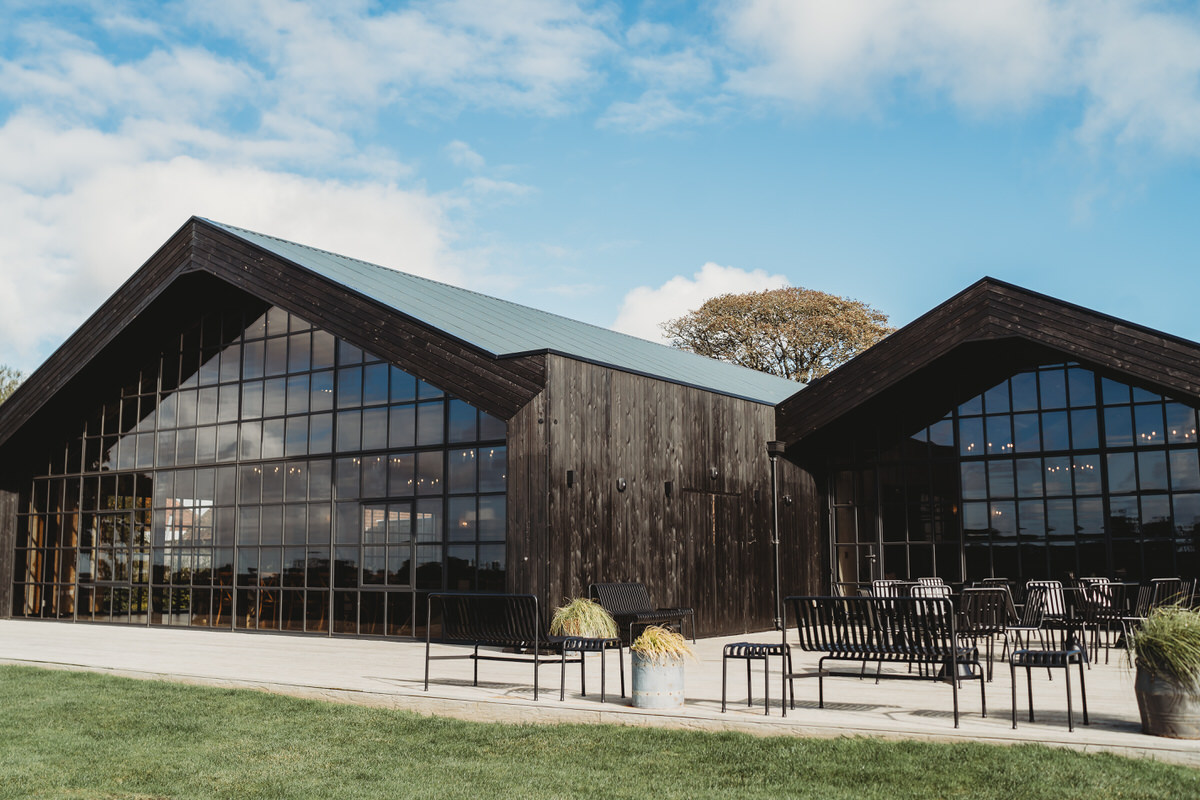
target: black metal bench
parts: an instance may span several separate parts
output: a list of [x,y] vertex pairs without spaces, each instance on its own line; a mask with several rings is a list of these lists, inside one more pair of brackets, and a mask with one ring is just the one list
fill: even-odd
[[[979,661],[977,648],[959,645],[952,604],[945,598],[917,597],[833,597],[794,596],[785,599],[785,616],[789,606],[795,620],[798,642],[787,642],[787,619],[784,625],[784,641],[793,648],[823,654],[818,663],[819,707],[824,707],[823,682],[826,660],[862,662],[877,662],[876,682],[881,677],[908,678],[941,677],[949,678],[953,689],[954,726],[959,727],[958,690],[962,678],[980,680],[982,716],[986,716],[985,675]],[[917,674],[882,672],[882,662],[921,666]],[[790,684],[796,677],[805,677],[810,674],[791,672],[785,677]]]
[[[425,691],[429,688],[430,646],[432,642],[470,645],[474,652],[465,656],[448,656],[474,659],[474,685],[478,686],[478,664],[482,660],[532,663],[534,667],[534,699],[539,698],[538,668],[544,664],[552,664],[565,658],[561,648],[564,637],[550,637],[542,619],[537,598],[531,594],[467,593],[433,593],[428,596],[425,671]],[[499,647],[513,650],[514,655],[498,655],[480,652],[480,647]],[[441,610],[439,634],[434,636],[434,604]]]
[[589,588],[589,597],[597,602],[609,612],[617,623],[626,646],[633,641],[635,627],[644,628],[651,625],[673,623],[678,625],[680,633],[684,633],[683,622],[685,618],[690,619],[692,638],[696,642],[696,632],[693,608],[670,608],[654,607],[646,587],[642,582],[593,583]]

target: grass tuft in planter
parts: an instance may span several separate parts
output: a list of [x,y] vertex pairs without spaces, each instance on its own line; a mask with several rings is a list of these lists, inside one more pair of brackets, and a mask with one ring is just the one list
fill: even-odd
[[589,638],[616,638],[619,634],[617,625],[609,612],[597,603],[585,598],[576,598],[555,609],[550,625],[550,634],[556,636],[569,636]]
[[646,660],[656,664],[673,663],[682,660],[686,657],[694,657],[694,653],[684,637],[679,633],[662,626],[648,626],[631,645],[631,651],[639,654]]
[[1154,735],[1188,739],[1200,739],[1200,612],[1178,605],[1155,608],[1133,635],[1132,645],[1136,656],[1137,673],[1134,686],[1142,721],[1143,732]]
[[1196,693],[1200,693],[1200,612],[1178,605],[1155,608],[1133,636],[1133,645],[1138,666],[1156,676],[1166,677]]

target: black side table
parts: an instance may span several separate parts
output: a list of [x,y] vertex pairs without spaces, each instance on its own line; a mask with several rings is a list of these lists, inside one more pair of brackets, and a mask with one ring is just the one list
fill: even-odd
[[1072,649],[1060,650],[1015,650],[1010,659],[1010,672],[1012,680],[1012,728],[1017,729],[1017,702],[1016,671],[1017,667],[1024,667],[1026,672],[1029,701],[1029,721],[1034,722],[1034,714],[1031,672],[1032,668],[1059,668],[1064,669],[1067,699],[1068,730],[1073,732],[1073,711],[1071,693],[1070,667],[1074,664],[1078,665],[1083,714],[1083,724],[1089,725],[1084,674],[1084,664],[1087,659],[1082,648],[1076,647]]
[[606,663],[605,651],[617,648],[621,683],[621,698],[625,697],[624,663],[622,646],[619,638],[596,638],[567,636],[562,639],[560,647],[561,656],[560,701],[565,700],[565,681],[566,657],[568,652],[579,652],[581,672],[581,694],[586,697],[585,653],[594,652],[600,653],[601,669],[601,690],[600,695],[601,703],[605,702]]
[[791,672],[790,647],[784,643],[766,643],[738,642],[725,645],[723,650],[722,691],[722,713],[726,712],[726,698],[728,663],[730,659],[742,659],[746,661],[747,683],[747,706],[752,706],[751,671],[751,662],[760,659],[764,664],[764,690],[765,714],[769,715],[770,702],[769,695],[769,657],[781,657],[781,668],[784,679],[781,685],[781,695],[783,700],[782,715],[786,717],[787,705],[787,690],[786,675]]

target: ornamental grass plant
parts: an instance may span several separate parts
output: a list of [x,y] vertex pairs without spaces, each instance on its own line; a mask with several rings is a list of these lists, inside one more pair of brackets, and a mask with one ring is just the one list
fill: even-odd
[[1200,695],[1200,611],[1180,605],[1170,605],[1154,609],[1133,635],[1133,645],[1137,665],[1155,676],[1166,677],[1196,695]]
[[643,659],[655,664],[665,664],[677,662],[687,657],[694,657],[694,653],[682,634],[660,625],[646,627],[632,644],[629,650],[640,654]]
[[616,622],[607,610],[594,601],[584,598],[576,598],[555,609],[550,625],[550,634],[556,636],[570,636],[590,638],[616,638],[619,634]]

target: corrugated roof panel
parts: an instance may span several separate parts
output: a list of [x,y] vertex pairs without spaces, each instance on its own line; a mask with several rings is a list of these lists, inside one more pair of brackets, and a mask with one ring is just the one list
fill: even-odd
[[528,352],[551,351],[620,369],[775,405],[802,388],[802,384],[705,357],[454,286],[210,220],[204,221],[274,254],[498,357]]

